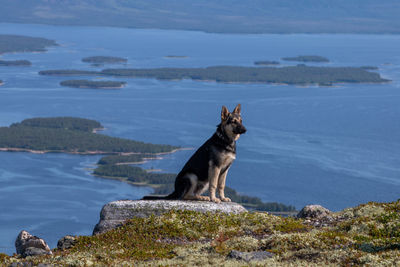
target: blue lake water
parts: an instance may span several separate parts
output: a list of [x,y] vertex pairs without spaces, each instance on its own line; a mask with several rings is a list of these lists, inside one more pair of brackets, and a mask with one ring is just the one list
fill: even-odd
[[[237,159],[228,174],[227,185],[244,194],[257,196],[266,201],[275,201],[300,207],[315,202],[335,211],[369,201],[394,201],[400,197],[400,53],[400,35],[230,35],[183,31],[145,30],[98,27],[72,27],[14,24],[0,24],[0,34],[20,34],[55,39],[61,46],[51,48],[45,53],[2,54],[1,59],[27,59],[33,62],[33,67],[4,67],[0,69],[0,77],[5,83],[0,89],[0,127],[32,117],[61,116],[75,116],[99,120],[106,128],[104,134],[155,143],[163,143],[187,147],[198,147],[212,134],[218,124],[221,105],[231,108],[241,102],[243,119],[248,132],[239,139]],[[66,234],[89,235],[98,220],[101,206],[110,201],[129,198],[134,200],[152,191],[148,188],[131,186],[120,182],[90,176],[90,170],[101,156],[83,156],[60,154],[39,154],[0,152],[0,251],[10,254],[15,252],[14,241],[20,230],[24,229],[47,240],[51,247],[55,246],[58,239]],[[80,58],[97,55],[128,57],[127,67],[184,67],[220,65],[251,65],[258,60],[278,60],[282,57],[311,54],[328,57],[331,61],[327,66],[378,66],[382,76],[394,81],[388,84],[347,84],[329,88],[257,84],[223,84],[211,82],[179,81],[160,81],[152,79],[119,79],[129,82],[122,90],[96,90],[59,87],[59,82],[70,78],[39,76],[38,70],[59,68],[98,69],[82,62]],[[194,150],[185,150],[166,156],[161,160],[148,162],[142,167],[162,169],[167,172],[178,172]],[[182,55],[188,58],[165,58],[166,55]]]

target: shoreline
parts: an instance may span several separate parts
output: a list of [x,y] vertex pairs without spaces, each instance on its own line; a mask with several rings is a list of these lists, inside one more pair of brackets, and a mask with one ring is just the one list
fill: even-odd
[[[0,147],[0,152],[27,152],[35,154],[56,153],[62,153],[80,155],[127,155],[142,154],[144,153],[138,152],[116,152],[94,151],[87,151],[81,152],[77,151],[55,150],[38,150],[22,148],[2,147]],[[164,152],[154,153],[154,155],[165,155],[174,153],[181,150],[191,150],[191,148],[179,148],[172,150],[169,152]],[[161,157],[157,159],[162,159]]]

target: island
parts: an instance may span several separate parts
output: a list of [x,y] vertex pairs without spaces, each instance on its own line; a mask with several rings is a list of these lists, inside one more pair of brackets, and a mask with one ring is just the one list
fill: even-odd
[[321,56],[309,55],[299,55],[301,56],[293,57],[285,57],[281,60],[290,61],[307,62],[316,62],[318,63],[329,62],[329,59]]
[[10,35],[0,34],[0,54],[4,53],[19,52],[45,52],[47,47],[52,46],[59,46],[55,41],[43,38],[36,37],[32,37],[17,35]]
[[85,76],[98,75],[102,75],[102,73],[101,72],[82,70],[72,70],[66,69],[68,70],[47,70],[39,71],[39,75],[58,76]]
[[254,64],[257,65],[267,65],[265,66],[272,65],[278,65],[281,63],[277,61],[255,61]]
[[0,81],[0,85],[1,87],[4,83],[1,79]]
[[33,64],[30,61],[26,60],[12,60],[8,61],[4,60],[0,60],[0,66],[30,66]]
[[127,82],[117,81],[100,81],[80,80],[68,80],[60,82],[61,87],[62,86],[80,88],[84,88],[103,89],[118,89],[124,87],[125,83]]
[[125,58],[109,56],[92,56],[90,57],[86,57],[82,59],[82,62],[90,63],[98,65],[107,64],[114,64],[123,63],[127,63],[128,60]]
[[152,144],[120,138],[112,137],[96,133],[96,131],[103,128],[99,122],[86,119],[70,117],[56,117],[52,118],[34,118],[25,120],[19,123],[15,123],[7,127],[0,127],[0,151],[25,151],[37,153],[58,152],[78,154],[105,154],[128,153],[169,153],[175,151],[179,147],[168,145],[160,145]]
[[121,77],[148,78],[153,78],[161,80],[172,80],[191,79],[197,81],[211,81],[227,83],[268,83],[279,84],[302,85],[323,85],[341,83],[381,83],[390,82],[390,80],[382,78],[379,73],[371,72],[359,67],[334,67],[308,66],[301,64],[296,66],[278,67],[255,67],[233,66],[215,66],[203,68],[164,68],[142,69],[105,69],[100,72],[80,70],[46,70],[38,72],[41,75],[91,75]]
[[[130,166],[134,164],[140,164],[147,160],[156,158],[156,155],[147,154],[135,155],[117,155],[105,156],[98,161],[98,166],[93,172],[94,175],[102,177],[120,180],[138,186],[151,186],[154,190],[153,194],[158,195],[165,195],[171,193],[174,189],[174,185],[176,174],[164,173],[160,173],[151,171],[147,171],[137,166]],[[271,202],[264,202],[257,197],[253,197],[239,194],[233,189],[229,187],[225,187],[225,193],[231,200],[240,204],[251,210],[275,212],[280,212],[290,214],[295,211],[295,206],[287,205],[281,203]],[[209,194],[205,191],[205,195]]]

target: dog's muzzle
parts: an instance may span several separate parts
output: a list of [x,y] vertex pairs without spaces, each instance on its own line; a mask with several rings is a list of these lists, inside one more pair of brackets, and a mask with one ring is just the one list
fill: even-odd
[[234,133],[237,134],[243,134],[248,130],[242,125],[239,126],[234,129]]

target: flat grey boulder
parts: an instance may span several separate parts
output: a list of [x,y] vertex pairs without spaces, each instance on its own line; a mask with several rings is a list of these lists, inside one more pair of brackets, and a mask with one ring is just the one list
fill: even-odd
[[232,202],[217,203],[204,201],[194,201],[172,200],[121,200],[117,201],[114,201],[107,204],[102,208],[100,215],[100,220],[93,230],[93,235],[103,233],[120,226],[127,220],[132,218],[139,217],[144,218],[153,215],[160,215],[171,210],[186,210],[202,212],[213,212],[232,213],[239,214],[237,213],[248,212],[244,207],[236,203]]
[[52,254],[52,253],[49,247],[46,242],[42,239],[38,237],[32,235],[28,232],[24,230],[22,230],[19,234],[15,242],[16,252],[24,257],[48,254]]

